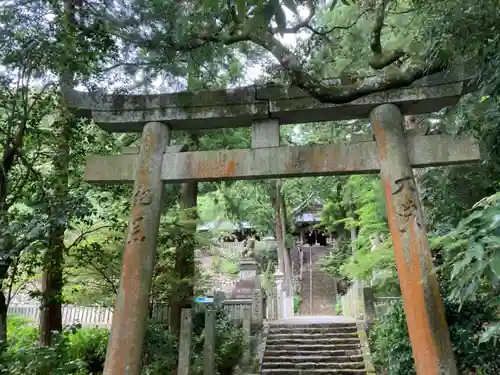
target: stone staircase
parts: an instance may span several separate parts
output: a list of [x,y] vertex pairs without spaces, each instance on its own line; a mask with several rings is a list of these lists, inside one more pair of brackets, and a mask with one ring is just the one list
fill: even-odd
[[[321,246],[313,246],[311,249],[311,259],[309,259],[309,247],[304,246],[303,273],[301,295],[303,300],[299,311],[300,315],[335,315],[335,302],[336,288],[334,279],[322,270],[319,263],[329,249],[329,248]],[[312,264],[312,286],[310,282],[310,261]],[[310,291],[312,287],[312,302]]]
[[356,323],[318,323],[296,324],[276,323],[270,325],[261,370],[261,375],[272,375],[276,374],[285,375],[317,375],[367,375],[357,330]]

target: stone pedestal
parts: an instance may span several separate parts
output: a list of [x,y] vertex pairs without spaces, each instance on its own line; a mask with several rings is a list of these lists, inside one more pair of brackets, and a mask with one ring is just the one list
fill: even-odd
[[236,284],[231,294],[231,298],[236,299],[252,299],[254,296],[254,289],[260,289],[260,281],[258,273],[258,263],[252,259],[247,259],[245,258],[240,260],[240,280]]
[[244,258],[240,260],[240,281],[244,281],[251,280],[255,282],[255,288],[260,288],[260,283],[259,272],[259,264],[253,259]]

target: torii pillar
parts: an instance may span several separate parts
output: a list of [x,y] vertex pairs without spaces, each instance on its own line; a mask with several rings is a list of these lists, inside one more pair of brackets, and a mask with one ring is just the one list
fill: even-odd
[[157,122],[150,122],[145,125],[142,134],[132,198],[132,204],[123,256],[120,286],[115,307],[103,375],[135,375],[141,373],[142,351],[147,318],[149,298],[156,251],[157,238],[164,192],[164,183],[161,178],[161,172],[164,152],[170,142],[171,130],[164,124]]
[[437,278],[432,271],[433,267],[427,232],[424,223],[424,216],[407,150],[407,141],[404,128],[403,116],[399,108],[393,104],[384,104],[376,107],[370,112],[370,118],[378,150],[381,169],[381,179],[385,195],[387,215],[395,253],[395,258],[415,365],[417,375],[458,375]]

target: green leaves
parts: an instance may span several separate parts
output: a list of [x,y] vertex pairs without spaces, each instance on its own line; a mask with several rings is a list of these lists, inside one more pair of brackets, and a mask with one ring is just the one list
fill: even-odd
[[[475,301],[479,295],[484,294],[494,297],[500,282],[500,238],[497,232],[500,225],[500,207],[498,199],[498,193],[483,199],[475,205],[470,214],[462,220],[455,229],[446,235],[439,238],[436,244],[442,247],[444,263],[440,269],[449,274],[451,290],[448,297],[462,306],[468,301]],[[489,335],[483,336],[483,340],[493,336]]]
[[[446,319],[448,323],[453,348],[460,374],[477,373],[487,375],[497,375],[500,368],[500,358],[496,349],[491,347],[491,344],[484,345],[483,343],[491,339],[486,336],[493,337],[499,333],[500,327],[495,325],[491,326],[483,333],[483,327],[495,319],[495,312],[488,298],[484,296],[475,302],[467,302],[460,312],[456,303],[447,300],[444,304]],[[370,337],[370,342],[377,373],[388,373],[392,375],[406,375],[415,373],[411,352],[411,348],[403,306],[401,301],[393,304],[386,314],[378,318]]]

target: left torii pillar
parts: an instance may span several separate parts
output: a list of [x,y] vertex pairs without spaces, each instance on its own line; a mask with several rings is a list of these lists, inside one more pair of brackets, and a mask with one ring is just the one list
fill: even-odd
[[113,317],[110,339],[108,345],[103,375],[140,375],[141,369],[142,353],[148,309],[148,304],[155,258],[157,241],[164,189],[164,183],[161,178],[163,155],[170,142],[171,134],[171,129],[164,124],[157,122],[149,122],[144,127],[139,152],[138,163],[136,168],[130,215],[123,258],[120,285],[119,291]]

